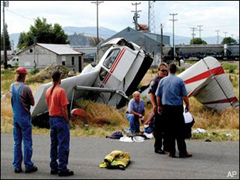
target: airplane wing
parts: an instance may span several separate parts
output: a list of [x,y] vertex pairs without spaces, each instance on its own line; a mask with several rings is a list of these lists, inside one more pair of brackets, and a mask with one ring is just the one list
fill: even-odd
[[208,107],[213,108],[219,111],[230,106],[235,107],[239,106],[238,100],[235,95],[233,87],[229,79],[227,74],[225,74],[224,70],[221,65],[221,63],[212,57],[206,57],[177,76],[180,77],[184,80],[188,94],[188,96],[193,96],[200,102],[204,105]]
[[[76,86],[92,86],[96,78],[99,73],[99,70],[97,70],[90,72],[86,72],[86,70],[83,73],[77,76],[67,78],[62,80],[61,83],[60,87],[64,88],[66,90],[66,94],[69,101],[70,102],[71,101],[73,88]],[[47,106],[45,102],[45,97],[46,91],[52,84],[53,83],[48,83],[40,86],[34,94],[35,104],[31,109],[31,113],[32,117],[36,116],[43,113],[47,112],[48,110]],[[74,98],[79,98],[87,94],[87,92],[85,91],[80,91],[75,93]],[[89,69],[89,68],[86,67],[86,69]]]

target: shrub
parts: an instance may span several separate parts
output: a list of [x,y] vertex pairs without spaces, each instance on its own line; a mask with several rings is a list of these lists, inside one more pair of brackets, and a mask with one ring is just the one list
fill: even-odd
[[39,71],[39,69],[38,68],[34,68],[30,73],[33,75],[37,74]]
[[181,67],[177,69],[177,74],[179,74],[183,72],[184,70],[185,72],[185,68],[183,67]]
[[235,65],[228,63],[224,63],[222,66],[224,69],[225,70],[229,72],[230,73],[235,73],[235,71],[238,67]]

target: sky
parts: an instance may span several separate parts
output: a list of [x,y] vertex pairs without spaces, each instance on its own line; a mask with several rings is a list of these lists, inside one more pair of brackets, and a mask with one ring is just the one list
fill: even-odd
[[[192,28],[198,28],[198,25],[202,25],[201,37],[217,36],[216,30],[220,30],[218,35],[225,38],[225,35],[233,37],[235,39],[239,39],[239,1],[156,1],[154,4],[154,9],[156,33],[160,33],[160,25],[162,22],[163,28],[163,32],[168,32],[172,33],[173,29],[173,22],[168,19],[173,19],[173,17],[169,14],[178,13],[175,17],[174,30],[175,35],[188,37],[192,37]],[[96,5],[90,1],[9,1],[9,7],[5,9],[5,21],[8,26],[8,32],[9,34],[29,31],[30,26],[34,24],[34,20],[38,17],[47,19],[47,23],[55,24],[56,23],[60,24],[62,27],[71,26],[81,27],[96,26]],[[141,2],[141,3],[138,7],[140,17],[137,21],[141,24],[148,24],[148,1],[104,1],[99,6],[99,26],[114,30],[118,32],[129,26],[134,28],[133,18],[135,7],[132,3]],[[199,31],[195,31],[196,35],[194,36],[199,36]],[[1,33],[2,31],[2,18],[1,20]],[[1,8],[1,18],[2,14],[2,5]]]

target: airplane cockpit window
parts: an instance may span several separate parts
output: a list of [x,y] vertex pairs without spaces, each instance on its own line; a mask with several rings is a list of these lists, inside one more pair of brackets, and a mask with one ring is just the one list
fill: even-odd
[[121,49],[115,49],[111,51],[108,55],[103,63],[104,66],[109,69],[111,68],[116,59],[118,54],[119,54],[120,50]]

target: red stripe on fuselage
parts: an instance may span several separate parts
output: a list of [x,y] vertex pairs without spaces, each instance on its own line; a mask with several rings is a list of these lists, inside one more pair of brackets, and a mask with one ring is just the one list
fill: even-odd
[[112,73],[113,72],[120,61],[122,57],[126,50],[125,47],[120,53],[117,59],[113,65],[110,71]]
[[225,73],[222,67],[221,66],[216,68],[209,70],[211,71],[207,71],[191,78],[184,81],[185,84],[193,83],[194,82],[204,79],[208,77],[212,74],[217,75],[223,74]]
[[213,104],[224,103],[237,102],[238,101],[236,97],[234,97],[227,99],[223,99],[215,101],[208,102],[202,103],[205,104]]
[[106,84],[107,81],[111,75],[109,72],[108,72],[105,78],[103,83]]
[[126,50],[124,47],[120,52],[116,59],[116,60],[112,66],[110,70],[106,76],[103,82],[105,84],[106,84],[111,75],[112,72],[113,74],[113,72],[120,61],[122,57]]

